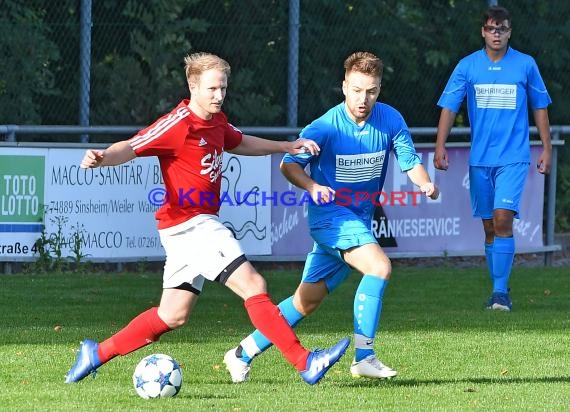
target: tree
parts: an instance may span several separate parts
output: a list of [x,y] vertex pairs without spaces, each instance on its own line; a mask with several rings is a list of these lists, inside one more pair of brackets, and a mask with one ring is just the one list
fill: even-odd
[[[130,0],[125,3],[105,2],[105,7],[99,10],[94,25],[94,36],[106,49],[94,49],[95,61],[93,80],[92,124],[146,124],[159,115],[170,110],[181,98],[189,96],[183,69],[183,57],[192,49],[188,33],[207,30],[207,23],[187,13],[187,8],[197,1],[179,0],[166,1],[152,0],[145,2]],[[109,47],[109,27],[113,27],[114,46]]]
[[5,0],[0,11],[0,65],[0,124],[38,124],[42,122],[40,98],[44,96],[57,96],[60,92],[55,83],[54,66],[58,61],[60,56],[57,46],[48,39],[50,29],[44,20],[45,13],[41,6],[42,1],[28,1],[24,5],[17,1]]

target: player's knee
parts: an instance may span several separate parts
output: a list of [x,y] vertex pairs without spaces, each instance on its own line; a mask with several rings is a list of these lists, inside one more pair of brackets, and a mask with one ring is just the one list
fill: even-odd
[[506,223],[504,224],[496,225],[494,233],[494,236],[503,237],[512,237],[513,235],[513,231],[512,224]]
[[379,277],[383,279],[390,279],[392,270],[391,262],[387,257],[386,259],[382,259],[374,263],[371,271],[367,274]]
[[266,282],[262,275],[256,272],[250,274],[245,278],[241,278],[241,282],[240,287],[245,291],[247,296],[253,296],[261,293],[265,293],[267,290]]
[[510,210],[496,209],[494,214],[493,221],[493,225],[494,231],[496,236],[505,237],[512,236],[514,212]]
[[252,277],[251,285],[255,290],[257,292],[262,293],[266,291],[267,289],[266,281],[262,275],[258,273],[256,273],[256,275]]

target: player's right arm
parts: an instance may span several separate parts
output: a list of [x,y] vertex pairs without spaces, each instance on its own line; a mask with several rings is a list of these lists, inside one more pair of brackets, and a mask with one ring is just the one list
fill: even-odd
[[449,165],[449,161],[445,145],[456,117],[456,113],[446,108],[442,108],[438,124],[434,160],[433,160],[435,168],[442,170],[447,170]]
[[453,71],[437,103],[441,110],[437,131],[436,144],[433,163],[436,168],[442,170],[447,170],[449,165],[449,161],[445,145],[453,125],[455,121],[456,115],[466,95],[469,82],[468,72],[472,66],[471,60],[478,58],[478,54],[474,53],[465,58],[461,59]]
[[136,155],[128,140],[126,140],[115,143],[104,150],[88,149],[85,154],[80,164],[80,168],[94,168],[104,166],[113,166],[125,163],[134,159]]
[[305,171],[300,164],[292,162],[291,163],[281,162],[280,169],[285,178],[294,185],[307,191],[310,195],[313,201],[317,204],[324,204],[332,202],[334,199],[335,191],[331,188],[327,186],[323,186],[314,181]]

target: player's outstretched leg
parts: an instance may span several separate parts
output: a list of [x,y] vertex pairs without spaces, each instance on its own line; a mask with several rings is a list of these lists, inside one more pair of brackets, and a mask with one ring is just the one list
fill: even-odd
[[97,368],[102,364],[97,353],[98,343],[92,340],[84,340],[81,344],[75,363],[68,372],[65,377],[65,383],[69,383],[78,382],[90,374],[95,375]]
[[313,385],[319,382],[330,368],[343,356],[350,343],[350,338],[344,338],[331,348],[323,350],[317,350],[310,353],[307,362],[306,370],[300,372],[301,378],[308,384]]
[[86,340],[82,342],[75,363],[66,375],[65,383],[77,382],[84,378],[90,374],[95,373],[98,367],[115,357],[121,355],[125,355],[152,343],[158,340],[161,335],[172,329],[158,316],[158,307],[153,307],[135,317],[130,323],[118,332],[100,343],[90,340]]

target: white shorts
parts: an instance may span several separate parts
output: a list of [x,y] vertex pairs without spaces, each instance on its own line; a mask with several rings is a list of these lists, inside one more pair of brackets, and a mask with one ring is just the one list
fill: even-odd
[[219,221],[217,216],[204,214],[193,217],[187,221],[173,227],[159,230],[160,238],[166,253],[166,259],[163,277],[163,288],[175,288],[187,283],[199,293],[202,289],[205,279],[213,281],[233,262],[245,253],[231,231]]

